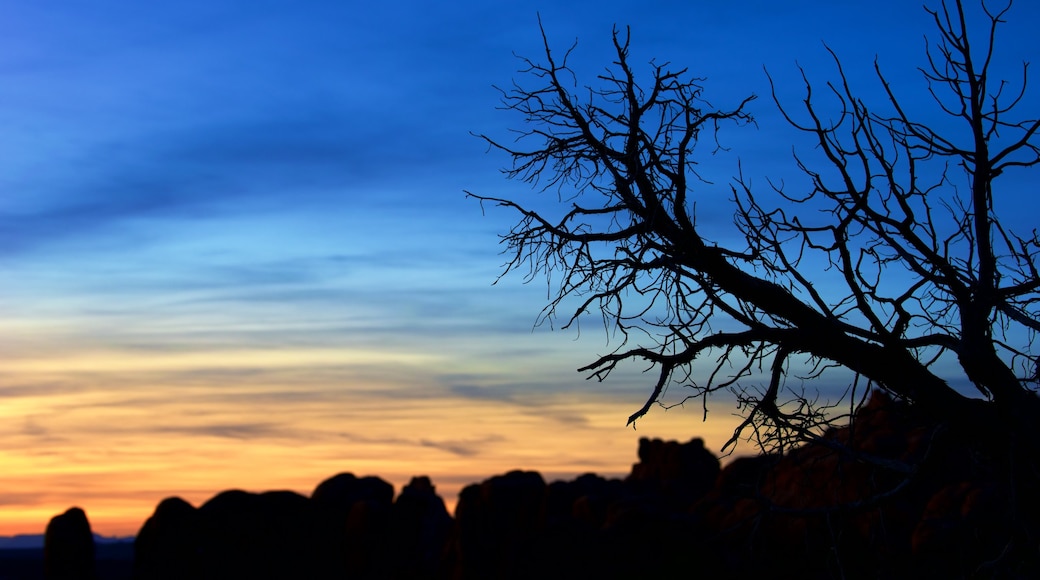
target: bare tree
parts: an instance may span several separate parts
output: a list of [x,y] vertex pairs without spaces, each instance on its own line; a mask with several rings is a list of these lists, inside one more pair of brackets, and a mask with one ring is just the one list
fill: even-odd
[[[720,127],[752,123],[748,97],[731,109],[714,109],[703,99],[702,79],[652,63],[644,84],[629,63],[629,31],[613,33],[616,62],[592,85],[579,90],[566,54],[554,54],[543,30],[544,61],[525,60],[524,83],[503,92],[503,108],[522,114],[525,122],[515,145],[483,137],[513,158],[506,175],[558,193],[559,204],[537,212],[513,200],[468,193],[481,202],[519,211],[520,221],[503,237],[510,271],[526,268],[529,279],[545,275],[553,292],[543,316],[573,324],[585,313],[596,310],[620,337],[616,349],[579,369],[602,381],[625,361],[642,361],[657,371],[647,402],[628,418],[631,424],[660,402],[666,388],[681,386],[703,401],[722,389],[736,392],[745,417],[730,443],[747,436],[772,449],[815,435],[874,387],[940,415],[991,411],[1027,431],[1038,421],[1038,355],[1031,349],[1038,324],[1040,239],[1035,230],[1023,235],[1003,226],[994,206],[1002,173],[1040,164],[1039,118],[1014,117],[1026,92],[1026,66],[1018,89],[990,77],[997,29],[1011,7],[985,11],[988,25],[978,46],[972,43],[962,0],[930,12],[940,33],[922,70],[934,103],[955,122],[934,127],[914,120],[880,70],[876,73],[887,95],[886,113],[876,113],[855,95],[836,56],[837,82],[823,86],[823,95],[839,104],[837,120],[831,123],[804,71],[804,110],[798,113],[775,100],[790,125],[813,136],[823,157],[815,162],[795,157],[810,186],[797,192],[773,184],[762,193],[740,174],[730,186],[738,243],[706,239],[694,209],[698,189],[707,185],[696,173],[702,139],[716,149]],[[838,398],[818,400],[803,387],[832,369],[845,369],[850,387]],[[959,368],[963,383],[973,385],[980,395],[969,398],[950,385],[949,370]]]

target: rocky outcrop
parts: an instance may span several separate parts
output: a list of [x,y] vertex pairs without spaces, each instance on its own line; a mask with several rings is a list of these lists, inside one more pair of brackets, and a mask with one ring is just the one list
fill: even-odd
[[163,501],[141,529],[135,541],[135,579],[208,578],[282,578],[298,576],[316,577],[315,554],[314,511],[308,499],[293,492],[279,491],[257,494],[236,490],[221,492],[197,509],[179,498],[170,498]]
[[640,461],[626,480],[606,479],[590,473],[571,481],[558,481],[547,485],[537,472],[515,471],[469,486],[462,490],[456,512],[456,528],[451,546],[453,578],[569,578],[689,577],[691,560],[703,569],[711,555],[699,551],[693,518],[687,512],[714,483],[719,473],[719,463],[698,438],[686,444],[645,439],[640,441]]
[[96,580],[95,546],[94,539],[86,513],[80,508],[74,507],[51,519],[46,528],[44,550],[44,567],[45,577],[49,580]]
[[716,455],[706,449],[702,439],[695,438],[684,444],[675,441],[641,438],[638,447],[639,463],[633,465],[630,475],[624,481],[633,491],[651,498],[658,498],[674,509],[686,508],[713,488],[720,472],[720,462]]
[[179,497],[171,497],[160,502],[152,516],[148,518],[135,539],[134,578],[160,580],[175,580],[190,577],[199,569],[202,546],[200,535],[201,526],[197,509]]
[[[136,539],[135,577],[139,579],[208,578],[388,578],[395,579],[558,578],[743,578],[759,576],[813,578],[877,578],[1040,577],[1040,459],[1005,443],[998,424],[984,416],[931,418],[904,404],[876,394],[848,426],[830,430],[817,442],[776,455],[736,458],[723,467],[698,438],[686,443],[641,439],[636,463],[625,479],[609,479],[593,474],[547,483],[537,471],[512,471],[463,488],[453,520],[428,477],[415,477],[395,499],[392,485],[378,478],[339,474],[319,484],[309,498],[292,492],[222,492],[198,508],[174,497],[161,502]],[[56,517],[48,528],[48,570],[53,578],[84,578],[71,574],[90,569],[89,525],[80,509]]]
[[389,511],[393,494],[393,486],[377,478],[357,478],[350,474],[340,474],[320,484],[310,499],[291,491],[253,493],[237,490],[222,491],[197,509],[177,497],[164,500],[141,529],[135,543],[135,578],[141,580],[185,578],[217,579],[232,578],[274,579],[291,578],[384,578]]
[[494,578],[537,578],[536,538],[543,528],[546,484],[540,473],[518,470],[491,478],[479,484],[472,484],[461,490],[456,510],[456,534],[454,548],[456,579]]
[[1040,467],[1040,458],[1014,455],[1002,442],[987,439],[984,433],[1000,433],[999,425],[985,424],[985,417],[935,419],[877,393],[848,426],[829,430],[822,441],[799,448],[781,457],[765,456],[734,461],[721,472],[718,483],[693,509],[712,551],[722,557],[723,577],[741,578],[764,574],[795,574],[802,578],[878,578],[1032,577],[1040,560],[1036,547],[1040,534],[1040,515],[1035,498],[1040,477],[1026,470]]
[[454,523],[441,497],[436,494],[435,487],[427,476],[415,477],[404,487],[391,508],[389,539],[389,549],[391,553],[389,577],[400,579],[432,579],[441,577],[444,570],[444,554]]
[[224,491],[197,508],[178,498],[165,499],[141,529],[135,543],[135,578],[140,580],[186,578],[406,578],[434,577],[441,571],[442,551],[453,521],[427,477],[414,478],[394,504],[392,485],[378,478],[342,473],[320,483],[309,498],[290,491],[253,493],[237,490]]

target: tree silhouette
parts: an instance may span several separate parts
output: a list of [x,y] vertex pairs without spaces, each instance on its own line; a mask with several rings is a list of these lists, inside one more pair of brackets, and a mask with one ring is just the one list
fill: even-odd
[[[1040,239],[1035,230],[1024,234],[1003,226],[996,207],[1001,174],[1040,163],[1039,119],[1016,116],[1026,93],[1026,65],[1016,86],[991,77],[998,28],[1010,9],[987,10],[981,44],[969,43],[969,21],[961,0],[929,11],[939,32],[921,69],[934,104],[954,122],[932,125],[914,119],[876,64],[876,73],[887,96],[886,113],[877,112],[856,96],[837,57],[837,82],[815,87],[803,71],[804,107],[799,113],[773,98],[790,125],[814,138],[821,159],[794,158],[810,186],[798,191],[774,183],[759,191],[741,174],[730,185],[738,243],[709,239],[698,225],[695,203],[704,181],[697,172],[701,141],[716,149],[721,127],[752,123],[748,97],[731,109],[714,109],[703,99],[702,79],[652,63],[645,83],[629,63],[629,31],[612,33],[617,60],[591,85],[580,90],[568,60],[574,46],[560,57],[551,50],[543,28],[544,61],[524,60],[524,83],[503,91],[503,108],[520,114],[525,122],[515,145],[480,136],[513,158],[507,176],[557,193],[559,203],[532,209],[513,200],[469,193],[484,205],[504,206],[520,213],[519,222],[502,237],[508,261],[504,271],[526,270],[527,280],[545,276],[552,293],[542,316],[569,326],[585,313],[599,311],[609,329],[619,336],[617,347],[579,370],[601,381],[626,361],[642,361],[657,372],[650,396],[628,421],[640,419],[669,387],[681,386],[706,406],[710,395],[723,390],[735,392],[745,418],[726,447],[745,436],[770,449],[818,436],[822,428],[840,419],[872,389],[880,389],[939,416],[987,413],[1017,430],[1035,434],[1039,356],[1032,350],[1038,324]],[[848,373],[848,389],[835,400],[807,392],[807,381],[839,369]],[[831,123],[817,91],[840,107]],[[958,383],[973,385],[979,395],[967,396],[952,386]]]

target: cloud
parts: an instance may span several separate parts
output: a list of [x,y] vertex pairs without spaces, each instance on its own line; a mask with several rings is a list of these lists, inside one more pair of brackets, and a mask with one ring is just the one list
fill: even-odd
[[585,414],[560,406],[561,396],[566,394],[566,389],[561,388],[559,384],[554,382],[524,384],[518,383],[503,385],[486,386],[468,385],[453,385],[449,389],[452,394],[473,401],[482,401],[513,406],[518,408],[525,414],[551,420],[564,425],[581,427],[589,424],[589,419]]
[[25,435],[36,438],[48,437],[51,434],[49,430],[38,423],[31,417],[26,417],[22,433]]
[[490,435],[485,437],[474,439],[452,440],[444,440],[420,439],[419,444],[424,447],[428,447],[438,449],[463,457],[467,457],[482,454],[486,446],[492,444],[507,441],[504,437],[497,435]]
[[51,494],[50,492],[0,492],[0,506],[35,506],[44,504]]
[[147,121],[124,120],[125,125],[105,127],[105,131],[75,120],[60,125],[64,138],[81,144],[52,163],[32,157],[11,166],[0,176],[11,195],[0,207],[0,258],[55,246],[66,251],[77,246],[63,242],[89,237],[118,235],[123,240],[131,234],[147,239],[147,233],[124,228],[144,220],[191,224],[311,208],[318,213],[366,214],[376,211],[399,214],[422,210],[428,215],[442,212],[444,192],[461,201],[463,183],[457,176],[480,154],[481,146],[461,128],[456,135],[445,135],[415,103],[398,107],[382,98],[363,102],[317,91],[318,95],[300,103],[286,104],[277,96],[258,96],[241,108],[202,118],[187,111],[161,111],[161,116],[181,117],[179,125],[154,127]]
[[470,457],[482,454],[488,446],[507,441],[505,437],[495,434],[491,434],[476,438],[439,440],[425,437],[416,439],[403,437],[373,437],[349,433],[339,433],[340,436],[353,442],[369,445],[385,445],[411,447],[422,447],[436,449],[461,457]]
[[70,378],[59,380],[50,378],[37,380],[15,374],[6,375],[0,373],[0,399],[28,397],[56,397],[84,392],[87,388]]
[[172,434],[194,436],[203,436],[247,440],[254,440],[263,438],[284,437],[299,438],[297,430],[289,430],[275,423],[255,422],[244,422],[242,423],[219,423],[196,425],[171,425],[154,427],[147,430],[159,434]]
[[471,400],[487,401],[505,403],[516,403],[515,393],[511,390],[507,388],[501,388],[489,387],[467,384],[451,385],[450,392],[455,395]]
[[[345,181],[350,173],[341,166],[350,156],[350,143],[334,145],[336,130],[328,129],[325,135],[296,134],[292,123],[270,126],[261,123],[249,128],[196,127],[189,136],[153,134],[150,142],[138,143],[131,152],[112,153],[103,146],[95,147],[73,166],[57,171],[55,176],[42,176],[27,186],[23,196],[37,191],[45,205],[0,213],[0,231],[4,231],[5,253],[22,252],[70,238],[98,234],[127,236],[130,232],[113,228],[130,220],[146,219],[211,221],[216,218],[261,209],[280,198],[277,207],[300,202],[298,197],[287,197],[289,191],[298,196],[310,187]],[[194,140],[215,140],[205,147]],[[276,163],[271,156],[285,156]],[[339,158],[338,167],[331,158]]]

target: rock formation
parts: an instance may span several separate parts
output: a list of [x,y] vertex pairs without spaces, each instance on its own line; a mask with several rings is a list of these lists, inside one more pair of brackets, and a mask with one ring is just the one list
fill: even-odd
[[96,580],[95,546],[94,539],[86,513],[80,508],[74,507],[51,519],[46,528],[44,550],[44,567],[45,577],[49,580]]
[[[724,468],[698,438],[685,443],[645,439],[639,442],[638,461],[624,480],[585,474],[573,480],[547,483],[537,471],[512,471],[463,488],[453,520],[428,477],[414,477],[395,499],[392,485],[378,478],[339,474],[319,484],[309,498],[290,492],[224,491],[197,508],[175,497],[162,501],[140,531],[135,544],[135,576],[138,580],[185,578],[388,578],[393,579],[562,578],[743,578],[759,576],[813,578],[871,578],[1040,577],[1040,460],[1003,445],[991,424],[976,432],[971,426],[985,417],[930,419],[904,404],[876,394],[847,427],[831,429],[820,440],[784,454],[734,458]],[[93,543],[84,513],[76,508],[52,520],[47,532],[47,569],[49,578],[92,578]]]
[[402,490],[391,509],[389,537],[391,556],[391,566],[388,577],[400,579],[432,579],[440,577],[444,569],[443,556],[455,521],[446,509],[443,499],[436,494],[435,488],[428,477],[420,476],[412,479]]

